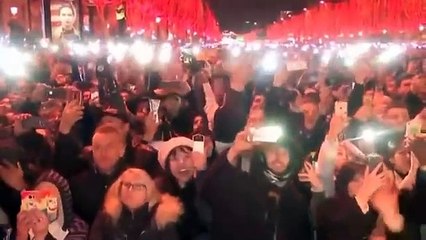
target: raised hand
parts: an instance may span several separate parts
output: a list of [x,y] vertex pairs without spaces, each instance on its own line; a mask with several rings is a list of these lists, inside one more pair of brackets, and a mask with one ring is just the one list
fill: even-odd
[[304,166],[304,171],[298,174],[299,180],[302,182],[307,182],[311,184],[311,186],[312,190],[317,191],[322,191],[323,189],[323,184],[318,175],[316,171],[314,166],[309,162],[305,161]]
[[83,111],[84,109],[78,102],[74,100],[75,101],[68,102],[63,111],[59,128],[59,132],[63,134],[68,134],[75,123],[81,119],[82,119],[83,115]]

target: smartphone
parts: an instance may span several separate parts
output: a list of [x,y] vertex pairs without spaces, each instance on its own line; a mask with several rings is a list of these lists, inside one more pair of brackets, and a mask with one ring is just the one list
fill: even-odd
[[158,99],[149,99],[149,105],[150,111],[153,115],[157,124],[160,120],[159,115],[159,110],[161,101]]
[[33,209],[37,209],[42,211],[45,210],[46,206],[45,198],[46,194],[41,191],[35,190],[33,190],[29,191],[25,190],[21,192],[21,210],[24,211],[28,211]]
[[308,65],[306,61],[299,60],[297,61],[288,61],[286,64],[287,71],[297,71],[304,70],[308,69]]
[[[377,154],[370,154],[368,155],[367,156],[367,163],[371,172],[372,171],[377,167],[378,163],[379,165],[382,161],[383,162],[383,157]],[[383,169],[380,169],[379,172],[383,171]]]
[[64,100],[68,99],[67,98],[67,90],[64,88],[49,88],[48,90],[47,88],[46,95],[47,99]]
[[33,209],[37,209],[47,214],[47,216],[50,222],[57,220],[58,216],[58,199],[50,194],[48,191],[30,190],[31,191],[25,190],[21,192],[21,211],[28,211]]
[[421,129],[422,127],[420,122],[413,120],[406,123],[406,128],[405,137],[412,137],[416,136],[420,134],[422,130]]
[[49,88],[51,89],[47,89],[46,96],[47,99],[52,99],[64,101],[68,102],[76,100],[81,106],[83,103],[83,93],[80,91],[71,89],[63,88]]
[[204,142],[205,138],[204,136],[200,134],[197,134],[193,136],[193,152],[201,153],[203,154],[205,153],[204,146]]
[[335,101],[334,113],[336,116],[343,117],[347,117],[348,111],[348,104],[347,102],[337,101],[336,103]]
[[29,118],[22,121],[22,127],[25,129],[44,129],[48,128],[49,122],[45,119],[41,117],[35,116],[33,116]]
[[277,126],[262,126],[264,127],[254,128],[250,128],[249,131],[250,135],[248,137],[248,141],[250,142],[265,143],[276,143],[282,136],[283,135],[283,131],[281,127]]
[[311,152],[305,159],[305,161],[310,162],[308,163],[314,164],[316,162],[317,156],[317,152]]

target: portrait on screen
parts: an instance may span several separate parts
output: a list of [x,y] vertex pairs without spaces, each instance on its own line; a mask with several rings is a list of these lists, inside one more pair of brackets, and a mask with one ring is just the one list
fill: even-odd
[[52,39],[54,42],[65,41],[69,41],[76,40],[80,39],[79,12],[77,1],[71,0],[52,0],[50,8],[51,12],[52,34]]

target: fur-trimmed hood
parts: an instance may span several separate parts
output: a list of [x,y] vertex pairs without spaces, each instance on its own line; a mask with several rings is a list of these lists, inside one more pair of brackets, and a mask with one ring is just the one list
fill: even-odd
[[155,216],[154,217],[156,225],[158,229],[164,229],[168,224],[175,223],[179,220],[179,218],[183,213],[183,208],[182,204],[179,200],[179,199],[168,194],[162,194],[155,212]]

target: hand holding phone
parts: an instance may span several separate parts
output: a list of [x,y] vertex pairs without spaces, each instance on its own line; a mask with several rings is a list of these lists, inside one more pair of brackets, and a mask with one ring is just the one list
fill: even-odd
[[205,145],[204,142],[205,138],[204,136],[200,134],[197,134],[193,136],[193,152],[197,152],[200,153],[205,154],[205,148],[204,150]]
[[308,69],[308,65],[306,61],[298,60],[300,61],[288,61],[286,65],[287,69],[287,71],[299,71]]
[[334,112],[335,116],[346,118],[348,115],[348,104],[347,102],[337,101],[336,103],[335,101],[335,105]]
[[22,120],[21,124],[24,129],[47,129],[49,124],[49,123],[46,119],[36,116],[32,116],[28,118],[23,120]]
[[276,143],[283,135],[283,131],[281,127],[277,126],[262,126],[264,127],[254,128],[250,128],[249,131],[250,135],[249,135],[247,140],[250,142],[261,143]]

